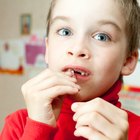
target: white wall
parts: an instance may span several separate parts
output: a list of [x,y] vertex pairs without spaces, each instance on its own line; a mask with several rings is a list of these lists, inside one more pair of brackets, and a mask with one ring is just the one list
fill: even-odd
[[[22,37],[20,34],[20,18],[21,14],[31,14],[32,18],[32,33],[38,32],[39,31],[43,31],[44,35],[45,34],[46,28],[46,18],[50,1],[51,0],[4,0],[0,0],[0,40],[15,39]],[[3,125],[5,116],[6,116],[10,113],[20,108],[26,107],[25,106],[23,100],[23,99],[20,88],[23,83],[29,78],[28,76],[28,72],[27,70],[23,76],[4,75],[0,74],[0,131]]]
[[28,13],[32,15],[32,21],[33,19],[32,26],[32,31],[39,30],[46,28],[46,18],[49,5],[50,1],[51,0],[35,0],[37,1],[31,0],[0,0],[0,39],[5,39],[21,37],[20,34],[20,15]]

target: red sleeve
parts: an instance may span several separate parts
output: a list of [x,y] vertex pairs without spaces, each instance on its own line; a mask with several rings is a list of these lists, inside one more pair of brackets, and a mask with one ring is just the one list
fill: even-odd
[[46,124],[37,122],[32,120],[28,118],[27,121],[24,131],[24,132],[21,139],[19,140],[37,140],[35,139],[40,140],[53,140],[54,135],[57,129]]
[[7,117],[6,120],[4,127],[1,133],[0,140],[53,140],[53,138],[57,130],[57,128],[52,127],[46,124],[34,121],[28,118],[27,111],[25,110],[21,110],[19,111],[14,113]]
[[128,115],[129,126],[128,137],[129,135],[129,140],[140,140],[140,116],[137,115],[131,112],[127,111]]

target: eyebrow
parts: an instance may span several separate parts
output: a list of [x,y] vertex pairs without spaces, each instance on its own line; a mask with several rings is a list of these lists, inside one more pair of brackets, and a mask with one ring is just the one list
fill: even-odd
[[121,32],[121,28],[116,22],[109,20],[103,20],[99,21],[99,24],[102,25],[108,25],[109,24],[113,26],[119,31]]
[[[121,27],[114,21],[106,19],[104,19],[99,21],[98,20],[98,24],[102,26],[103,25],[108,25],[109,24],[113,26],[119,31],[121,32]],[[58,20],[59,20],[62,21],[60,20],[68,22],[72,21],[71,18],[69,18],[65,16],[57,16],[53,18],[52,19],[50,23],[50,25],[51,25]]]
[[66,22],[71,21],[71,19],[65,16],[56,16],[56,17],[51,19],[50,24],[51,25],[58,20],[66,21],[68,21]]

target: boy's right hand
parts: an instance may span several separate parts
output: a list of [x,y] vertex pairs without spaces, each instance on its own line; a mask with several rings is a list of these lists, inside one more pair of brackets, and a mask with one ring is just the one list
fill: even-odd
[[47,69],[32,79],[25,83],[22,87],[22,91],[25,101],[27,107],[28,113],[29,118],[39,122],[45,123],[52,126],[56,126],[56,121],[59,115],[64,95],[70,94],[70,95],[78,93],[78,92],[80,88],[76,83],[76,78],[72,77],[71,73],[70,72],[62,73],[54,72],[49,69]]

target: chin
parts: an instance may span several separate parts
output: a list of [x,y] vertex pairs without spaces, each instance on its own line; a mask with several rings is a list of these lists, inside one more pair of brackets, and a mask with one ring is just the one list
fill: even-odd
[[83,96],[78,93],[75,95],[68,95],[68,99],[69,98],[76,102],[85,102],[90,100],[94,98],[92,98]]

